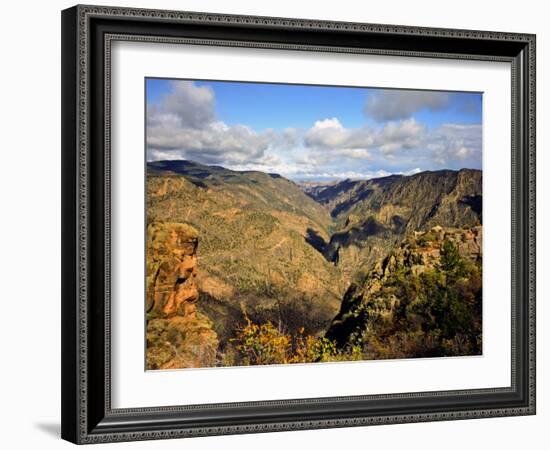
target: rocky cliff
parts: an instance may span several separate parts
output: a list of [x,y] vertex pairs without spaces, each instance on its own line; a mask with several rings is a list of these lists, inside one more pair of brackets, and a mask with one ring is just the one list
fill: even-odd
[[166,369],[214,366],[218,341],[210,321],[205,315],[197,312],[196,304],[199,299],[199,293],[196,282],[198,234],[197,230],[187,224],[177,223],[153,223],[148,226],[147,235],[147,283],[146,302],[147,324],[147,369]]
[[335,341],[340,348],[359,344],[362,353],[373,359],[428,356],[444,356],[481,353],[481,294],[482,226],[468,227],[461,229],[435,226],[427,232],[414,232],[385,257],[373,264],[365,277],[352,284],[344,296],[340,311],[326,333],[326,337]]
[[444,170],[431,172],[429,171],[410,176],[395,175],[377,179],[353,181],[349,180],[330,185],[309,186],[305,188],[306,193],[326,207],[335,221],[334,231],[324,250],[325,257],[338,265],[346,274],[351,275],[360,268],[368,269],[372,263],[382,258],[406,236],[416,231],[425,231],[436,225],[447,227],[456,227],[481,225],[482,217],[482,172],[478,170],[464,169],[459,171]]

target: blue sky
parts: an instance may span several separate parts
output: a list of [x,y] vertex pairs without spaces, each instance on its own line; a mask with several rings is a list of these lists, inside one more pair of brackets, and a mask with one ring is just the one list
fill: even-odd
[[146,79],[147,113],[147,160],[172,159],[188,159],[207,164],[217,164],[237,170],[259,170],[278,173],[296,180],[327,180],[347,178],[370,178],[395,173],[413,173],[425,170],[471,168],[481,168],[482,94],[452,92],[256,83],[153,79]]

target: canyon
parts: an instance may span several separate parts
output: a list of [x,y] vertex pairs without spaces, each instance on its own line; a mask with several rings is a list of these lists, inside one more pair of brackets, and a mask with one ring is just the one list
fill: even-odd
[[[239,332],[252,324],[271,324],[281,336],[310,336],[314,339],[327,339],[342,351],[360,345],[366,358],[475,354],[479,352],[481,286],[482,172],[470,169],[423,172],[411,176],[396,175],[368,180],[347,180],[331,183],[296,183],[279,175],[254,171],[234,171],[218,166],[208,166],[189,161],[158,161],[147,164],[147,368],[152,369],[241,365],[235,342]],[[470,303],[465,314],[475,315],[471,322],[459,319],[460,333],[451,335],[421,316],[435,313],[435,305],[425,304],[426,311],[408,312],[416,318],[405,329],[391,323],[406,316],[407,295],[424,299],[436,290],[430,283],[438,286],[437,295],[449,291]],[[447,254],[454,251],[460,260],[458,275],[442,268]],[[412,294],[398,290],[409,289],[410,280],[416,280]],[[456,275],[456,284],[444,284]],[[391,338],[402,339],[390,345]],[[383,322],[378,328],[368,325]]]

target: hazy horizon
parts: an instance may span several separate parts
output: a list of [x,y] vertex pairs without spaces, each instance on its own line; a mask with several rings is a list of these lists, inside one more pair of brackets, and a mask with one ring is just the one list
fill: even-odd
[[364,180],[368,180],[398,175],[399,176],[410,176],[425,172],[450,171],[473,170],[482,171],[482,169],[475,169],[464,167],[456,169],[445,168],[421,171],[414,171],[410,173],[388,173],[375,176],[360,178],[362,177],[332,178],[328,177],[324,178],[322,176],[318,178],[298,178],[286,177],[286,176],[276,172],[267,172],[262,170],[252,169],[243,169],[239,170],[226,167],[220,164],[205,164],[195,161],[187,159],[168,159],[164,160],[147,161],[147,163],[185,162],[202,165],[210,167],[220,167],[224,169],[239,172],[260,172],[272,175],[278,175],[297,183],[335,183],[347,180],[357,181]]

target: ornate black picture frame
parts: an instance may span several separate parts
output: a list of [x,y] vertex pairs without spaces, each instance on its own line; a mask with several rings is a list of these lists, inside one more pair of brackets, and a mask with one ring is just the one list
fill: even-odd
[[[244,16],[90,6],[76,6],[62,12],[62,437],[76,444],[322,428],[535,414],[535,35],[524,34]],[[359,396],[129,409],[113,409],[111,405],[110,300],[110,60],[111,43],[117,40],[227,46],[329,52],[336,52],[509,62],[512,68],[512,143],[512,299],[511,386],[502,388]]]

